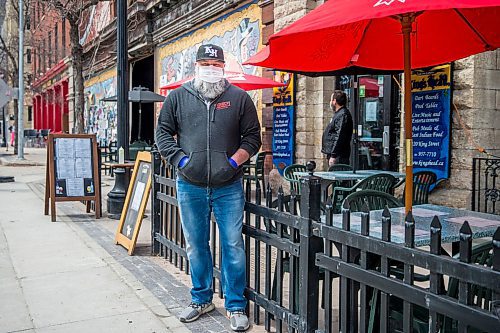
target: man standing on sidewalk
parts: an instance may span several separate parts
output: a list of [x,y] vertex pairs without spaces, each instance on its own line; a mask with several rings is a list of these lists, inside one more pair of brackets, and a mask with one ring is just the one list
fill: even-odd
[[192,303],[180,313],[180,321],[185,322],[195,321],[201,314],[214,310],[212,285],[213,271],[212,257],[209,249],[210,217],[212,211],[217,221],[222,247],[222,283],[225,296],[225,307],[230,314],[231,328],[236,331],[243,331],[249,328],[248,318],[244,312],[247,302],[243,295],[246,286],[245,257],[242,235],[243,210],[245,201],[243,190],[241,165],[259,150],[261,144],[260,127],[254,103],[246,92],[230,84],[224,78],[224,55],[221,47],[211,44],[199,46],[196,57],[195,78],[169,94],[162,107],[156,131],[156,143],[161,154],[169,164],[177,167],[177,197],[190,265],[192,285],[191,293]]
[[348,109],[346,108],[347,98],[346,94],[340,90],[335,90],[331,97],[330,106],[334,113],[331,121],[325,130],[322,140],[322,153],[326,154],[329,168],[330,167],[336,164],[350,164],[351,141],[353,132],[353,124],[352,117]]

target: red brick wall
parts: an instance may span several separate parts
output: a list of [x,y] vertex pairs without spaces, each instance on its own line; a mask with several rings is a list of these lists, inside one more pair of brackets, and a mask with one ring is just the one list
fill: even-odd
[[63,21],[59,13],[53,9],[51,9],[45,4],[38,1],[32,2],[31,17],[32,30],[33,60],[33,75],[35,80],[41,76],[60,61],[70,54],[69,41],[69,24],[65,22],[65,27],[63,27]]

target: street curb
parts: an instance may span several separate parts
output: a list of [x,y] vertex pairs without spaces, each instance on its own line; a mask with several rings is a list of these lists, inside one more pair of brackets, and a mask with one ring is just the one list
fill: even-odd
[[11,158],[0,157],[0,165],[14,167],[20,167],[39,166],[43,166],[46,164],[44,163],[40,163],[28,160],[14,160]]

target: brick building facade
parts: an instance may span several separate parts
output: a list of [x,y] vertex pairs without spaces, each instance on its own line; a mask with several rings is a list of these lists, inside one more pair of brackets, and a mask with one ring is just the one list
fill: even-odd
[[39,130],[48,128],[52,132],[70,132],[72,120],[72,105],[71,94],[73,87],[70,53],[69,32],[68,24],[55,9],[51,8],[45,3],[37,1],[32,3],[31,19],[33,27],[33,82],[32,87],[33,97],[34,119],[33,128]]

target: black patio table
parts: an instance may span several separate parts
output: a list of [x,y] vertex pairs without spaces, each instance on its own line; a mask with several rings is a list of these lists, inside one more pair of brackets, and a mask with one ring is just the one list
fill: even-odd
[[[442,243],[452,243],[452,255],[458,253],[458,246],[460,239],[459,232],[462,225],[467,220],[472,230],[472,239],[487,237],[491,237],[500,225],[500,215],[489,214],[444,206],[428,204],[414,206],[412,212],[415,222],[415,246],[417,247],[430,245],[430,225],[435,215],[439,218],[442,226]],[[390,209],[391,217],[391,242],[396,243],[404,244],[405,216],[404,207]],[[375,210],[370,212],[370,222],[369,235],[377,238],[381,238],[382,230],[382,214],[383,210]],[[357,232],[361,230],[361,212],[351,213],[351,230]],[[342,214],[335,214],[333,218],[333,226],[341,228],[342,224]]]
[[[327,190],[330,185],[336,181],[360,181],[370,176],[377,174],[390,174],[401,181],[393,187],[396,187],[403,183],[406,174],[398,172],[382,170],[376,170],[370,169],[368,170],[344,171],[323,171],[313,172],[313,175],[321,178],[321,192],[323,196],[323,200],[326,202],[328,195]],[[296,174],[302,177],[308,176],[311,174],[308,172],[296,172]]]

